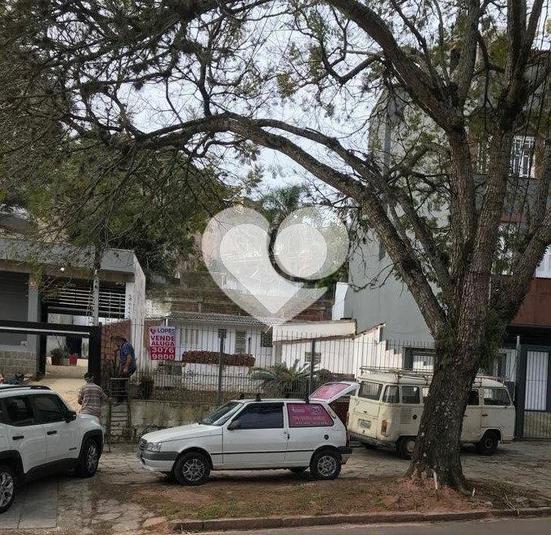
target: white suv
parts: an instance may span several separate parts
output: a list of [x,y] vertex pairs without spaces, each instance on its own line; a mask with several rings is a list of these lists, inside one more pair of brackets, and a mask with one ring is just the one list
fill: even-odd
[[0,513],[6,511],[14,501],[17,485],[50,473],[73,468],[80,477],[92,477],[96,472],[103,445],[103,434],[101,426],[94,417],[86,415],[77,415],[74,411],[70,410],[61,398],[47,387],[41,386],[20,386],[0,385]]
[[149,433],[143,436],[139,444],[138,455],[143,466],[147,469],[173,475],[177,482],[184,485],[199,485],[207,480],[211,470],[242,469],[266,469],[287,468],[294,472],[301,472],[309,468],[312,475],[318,479],[333,479],[339,476],[342,464],[346,463],[352,451],[348,446],[345,426],[325,401],[311,399],[311,401],[284,399],[250,400],[234,400],[217,409],[204,419],[201,424],[192,424]]

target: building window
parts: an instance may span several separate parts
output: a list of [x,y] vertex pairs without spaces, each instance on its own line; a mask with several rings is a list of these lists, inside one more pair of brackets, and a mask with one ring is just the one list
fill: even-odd
[[273,345],[273,341],[272,339],[273,331],[274,330],[270,329],[269,330],[261,332],[261,347],[266,347],[266,348],[274,346]]
[[243,354],[247,352],[247,346],[246,348],[247,339],[247,335],[246,331],[236,331],[235,336],[235,348],[234,352],[237,354]]
[[513,140],[511,159],[511,165],[512,173],[524,178],[531,178],[535,176],[534,154],[535,140],[532,136],[515,136]]

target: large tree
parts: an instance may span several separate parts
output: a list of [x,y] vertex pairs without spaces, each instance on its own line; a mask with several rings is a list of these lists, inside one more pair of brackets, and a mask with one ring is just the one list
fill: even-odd
[[[9,0],[4,30],[40,59],[41,66],[72,107],[62,118],[66,128],[86,139],[100,139],[111,146],[154,150],[175,149],[199,160],[228,167],[230,150],[243,162],[253,161],[260,146],[283,155],[315,178],[352,200],[388,252],[396,271],[414,297],[436,342],[437,353],[433,378],[410,471],[411,477],[437,476],[441,483],[465,488],[459,454],[462,421],[471,385],[484,358],[500,339],[526,293],[535,268],[551,240],[551,212],[548,201],[551,172],[551,150],[546,92],[551,64],[544,32],[544,1],[428,0],[382,0],[378,2],[351,0],[169,0],[165,1],[49,0],[33,3]],[[374,106],[383,94],[402,101],[401,126],[419,137],[397,156],[369,141],[371,112],[389,118],[388,106]],[[540,176],[527,201],[518,177],[511,176],[510,157],[514,136],[528,133],[538,136]],[[512,229],[511,252],[503,257],[504,208],[511,212],[507,233]],[[506,258],[508,276],[495,278],[495,264]]]

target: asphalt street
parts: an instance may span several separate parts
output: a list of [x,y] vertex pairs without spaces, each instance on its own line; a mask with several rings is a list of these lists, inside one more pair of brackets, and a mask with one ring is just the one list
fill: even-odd
[[[388,526],[352,526],[354,525],[279,529],[250,531],[225,531],[223,535],[355,535],[549,535],[551,531],[551,518],[544,518],[540,519],[507,519],[471,522],[423,524],[408,524]],[[203,535],[217,535],[223,532],[211,532]]]

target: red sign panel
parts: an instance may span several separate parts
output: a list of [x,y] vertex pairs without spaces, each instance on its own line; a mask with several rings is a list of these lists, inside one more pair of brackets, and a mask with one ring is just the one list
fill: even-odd
[[289,421],[289,427],[317,427],[332,426],[334,422],[332,418],[322,405],[311,403],[297,404],[299,403],[289,403],[287,406]]
[[175,327],[159,326],[149,328],[149,351],[151,360],[175,360],[176,356],[176,331]]

